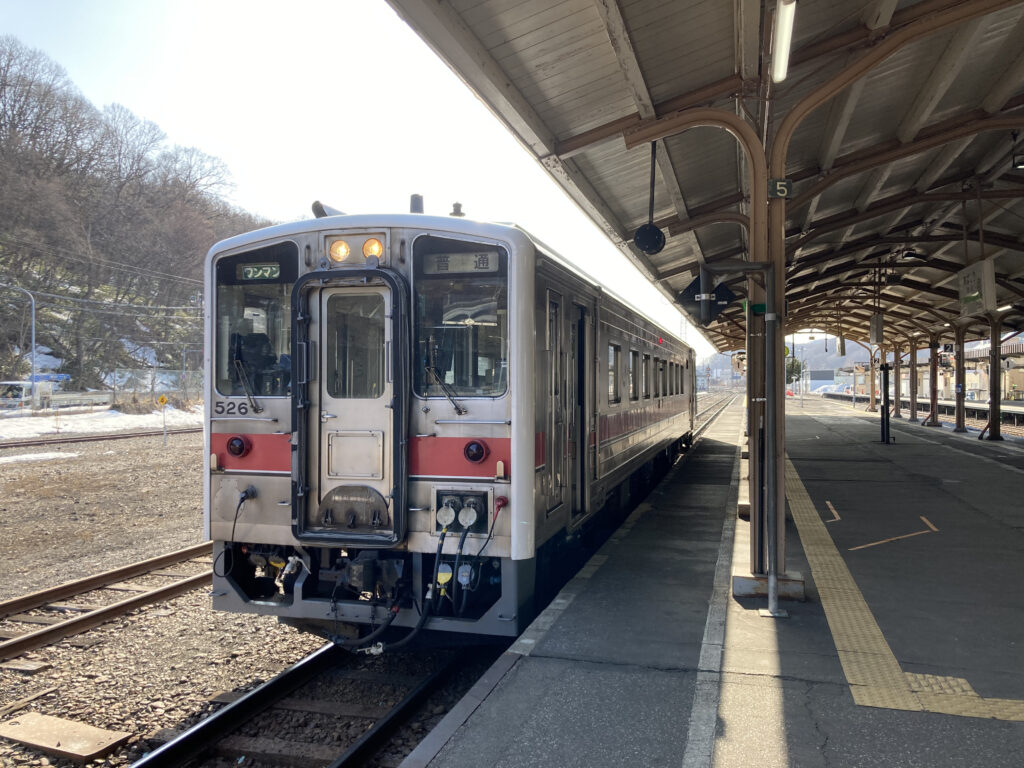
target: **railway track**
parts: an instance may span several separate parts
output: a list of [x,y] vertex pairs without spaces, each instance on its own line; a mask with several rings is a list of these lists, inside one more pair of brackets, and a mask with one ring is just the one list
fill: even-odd
[[[16,598],[0,602],[0,661],[10,659],[26,652],[83,632],[144,605],[169,599],[210,582],[212,572],[205,566],[199,574],[163,570],[211,555],[211,543],[205,543]],[[141,577],[164,583],[144,586],[131,582]]]
[[[1001,434],[1017,438],[1024,438],[1024,427],[1003,422],[1000,426]],[[980,431],[986,429],[989,420],[965,417],[965,426]],[[939,412],[938,420],[941,424],[952,427],[956,423],[954,415]],[[843,407],[850,408],[849,404],[830,399],[824,399],[820,402],[828,402]],[[918,410],[918,419],[922,424],[928,417],[927,412]],[[903,421],[894,421],[893,424],[907,423],[905,419],[910,410],[903,408]]]
[[731,403],[736,396],[734,393],[722,393],[709,403],[699,403],[700,408],[694,420],[694,435],[695,437],[705,430],[718,414],[719,414]]
[[[247,759],[261,765],[342,768],[365,764],[403,724],[408,722],[431,694],[437,691],[471,651],[449,652],[424,673],[412,675],[380,668],[383,664],[402,660],[399,656],[367,660],[328,644],[270,680],[245,694],[223,694],[213,701],[227,705],[135,762],[133,768],[160,768],[166,766],[201,766],[208,759],[240,764]],[[392,700],[390,706],[379,706],[382,699]],[[305,727],[295,727],[296,718]]]
[[[1010,424],[1000,423],[1000,433],[1010,436],[1024,438],[1024,426],[1015,426]],[[965,418],[965,426],[975,429],[979,431],[984,430],[988,425],[988,419]],[[951,426],[955,426],[955,417],[951,417],[940,413],[939,418],[940,423]]]
[[[165,432],[161,429],[145,431],[63,436],[59,437],[37,438],[21,440],[0,441],[0,449],[34,447],[70,443],[92,442],[143,437],[162,436]],[[171,435],[203,432],[201,426],[191,428],[167,429],[166,434]]]

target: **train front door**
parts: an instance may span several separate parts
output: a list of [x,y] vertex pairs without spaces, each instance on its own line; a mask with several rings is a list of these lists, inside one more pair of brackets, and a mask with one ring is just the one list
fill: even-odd
[[312,409],[310,435],[318,433],[317,452],[311,452],[310,479],[315,481],[315,492],[310,494],[305,530],[311,533],[322,533],[342,542],[384,545],[401,536],[394,515],[395,468],[394,435],[395,416],[393,318],[391,289],[382,285],[362,284],[355,286],[322,288],[319,299],[318,408]]

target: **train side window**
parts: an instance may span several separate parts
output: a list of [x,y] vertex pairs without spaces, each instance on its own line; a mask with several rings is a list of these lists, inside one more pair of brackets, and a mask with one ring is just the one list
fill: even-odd
[[643,355],[642,370],[642,389],[644,398],[651,398],[651,357],[647,354]]
[[666,395],[671,396],[675,394],[675,378],[674,363],[668,360],[666,364],[667,388]]
[[630,350],[629,365],[629,374],[630,400],[635,401],[639,399],[640,391],[640,356],[638,351]]
[[620,390],[620,380],[619,373],[621,353],[621,346],[609,343],[608,352],[608,397],[609,403],[617,403],[621,401]]
[[654,378],[653,385],[653,397],[657,398],[662,395],[662,382],[661,377],[662,361],[658,358],[653,358],[653,365]]

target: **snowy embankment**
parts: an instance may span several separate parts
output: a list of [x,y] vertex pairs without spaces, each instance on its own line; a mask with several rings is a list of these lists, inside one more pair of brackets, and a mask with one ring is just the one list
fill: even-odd
[[159,409],[147,414],[125,414],[113,409],[88,413],[68,414],[57,411],[36,416],[26,413],[12,414],[0,419],[0,440],[26,439],[34,437],[78,434],[107,433],[159,430],[166,424],[167,429],[178,429],[203,426],[203,406],[196,406],[187,410],[180,410],[167,406],[163,412]]

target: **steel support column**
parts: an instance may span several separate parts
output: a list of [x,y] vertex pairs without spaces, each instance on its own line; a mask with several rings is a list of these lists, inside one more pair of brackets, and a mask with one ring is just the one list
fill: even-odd
[[939,341],[937,337],[931,336],[929,342],[929,349],[930,353],[929,362],[929,395],[930,409],[929,416],[924,423],[924,426],[931,426],[935,427],[940,426],[937,409],[938,407],[938,357]]
[[[760,522],[761,513],[774,517],[775,541],[766,543],[774,549],[774,562],[785,573],[785,482],[784,421],[785,373],[781,331],[784,307],[785,281],[785,249],[769,249],[769,210],[767,205],[768,173],[765,149],[755,130],[744,119],[733,113],[713,108],[696,108],[645,123],[623,132],[624,143],[627,149],[701,126],[722,128],[734,136],[743,149],[750,172],[750,262],[770,262],[775,276],[771,290],[766,291],[764,321],[765,345],[774,354],[766,354],[764,376],[758,377],[748,357],[748,376],[765,380],[763,417],[753,397],[748,404],[748,427],[750,438],[749,462],[751,479],[751,552],[759,551],[763,546]],[[755,438],[758,422],[763,422],[765,431],[765,460],[761,467]],[[784,238],[784,220],[778,223],[780,240]],[[759,508],[758,499],[764,487],[764,509]],[[748,333],[756,333],[757,329],[748,324]],[[756,558],[752,558],[751,569],[753,574]],[[748,346],[758,346],[755,341]]]
[[1002,395],[1001,378],[1001,329],[1002,323],[1000,314],[993,313],[988,316],[990,328],[989,385],[989,422],[987,439],[997,441],[1003,440],[1001,433],[1001,399]]
[[868,378],[869,400],[867,410],[869,412],[877,412],[876,385],[877,368],[876,361],[876,349],[878,355],[883,355],[881,344],[875,349],[869,348],[869,374]]
[[767,570],[763,537],[760,533],[764,530],[765,488],[764,467],[765,433],[765,368],[764,317],[754,313],[754,305],[765,303],[765,290],[751,275],[747,281],[748,296],[746,316],[747,326],[747,380],[748,456],[748,488],[750,507],[750,573],[756,576],[766,576]]
[[893,418],[902,418],[901,411],[902,384],[901,383],[902,370],[900,345],[894,340],[892,345],[893,349],[893,362],[894,380],[893,384],[894,396],[894,401]]
[[967,431],[965,424],[965,394],[966,379],[964,346],[966,331],[966,326],[957,324],[954,329],[955,373],[954,379],[955,385],[955,421],[954,432],[962,433]]
[[909,390],[910,410],[908,422],[913,423],[918,423],[917,410],[918,384],[917,355],[918,348],[916,340],[912,336],[909,340],[909,374],[908,378]]

